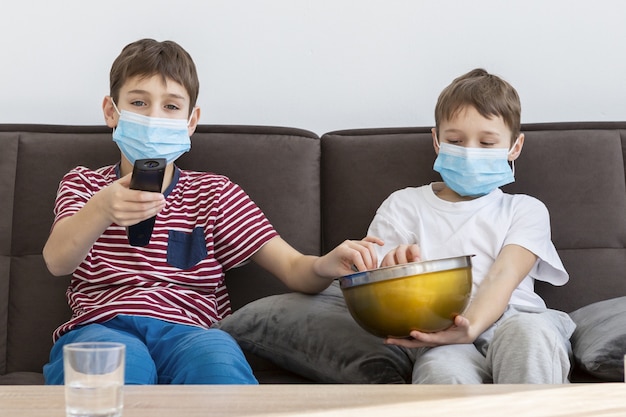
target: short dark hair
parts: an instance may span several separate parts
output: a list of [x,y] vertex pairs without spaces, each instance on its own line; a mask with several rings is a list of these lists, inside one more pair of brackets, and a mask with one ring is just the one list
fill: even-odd
[[500,116],[512,133],[512,142],[520,135],[521,113],[521,103],[517,92],[510,84],[499,77],[488,73],[485,69],[477,68],[457,78],[441,92],[435,110],[435,119],[437,130],[443,121],[449,120],[465,107],[470,106],[474,107],[483,117],[490,118],[494,116]]
[[142,39],[126,45],[113,63],[110,72],[110,96],[117,102],[121,87],[128,79],[135,76],[148,77],[159,74],[164,80],[170,79],[179,83],[186,89],[190,97],[190,113],[195,106],[199,92],[199,81],[195,65],[191,57],[180,45],[172,41],[165,41],[159,42],[153,39]]

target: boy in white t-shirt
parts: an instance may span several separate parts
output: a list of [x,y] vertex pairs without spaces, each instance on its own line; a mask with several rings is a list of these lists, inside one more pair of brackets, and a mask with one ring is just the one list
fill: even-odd
[[472,259],[474,283],[471,302],[464,313],[456,317],[453,326],[446,330],[433,333],[413,331],[408,339],[386,338],[385,343],[408,347],[414,360],[412,383],[446,384],[451,383],[567,383],[570,370],[571,347],[569,340],[575,325],[566,313],[549,309],[533,289],[535,279],[563,286],[569,278],[551,241],[549,214],[543,203],[531,196],[505,194],[498,187],[514,181],[512,165],[520,155],[525,137],[520,131],[520,102],[516,90],[504,80],[481,69],[476,69],[456,79],[441,93],[435,110],[436,128],[432,129],[433,143],[437,157],[434,168],[445,180],[416,188],[407,188],[393,193],[379,208],[367,234],[382,238],[385,244],[377,249],[383,267],[407,262],[475,254]]

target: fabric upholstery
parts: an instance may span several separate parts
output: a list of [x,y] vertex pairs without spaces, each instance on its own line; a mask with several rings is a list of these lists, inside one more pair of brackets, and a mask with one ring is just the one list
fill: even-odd
[[615,298],[594,303],[583,307],[571,313],[571,317],[575,322],[577,327],[572,337],[573,351],[577,365],[592,375],[603,380],[618,382],[624,382],[624,358],[626,354],[626,296]]
[[516,164],[517,181],[505,190],[512,192],[519,192],[533,195],[545,203],[551,215],[553,240],[570,275],[570,282],[563,288],[538,283],[537,290],[551,306],[568,312],[594,302],[626,294],[626,280],[624,276],[626,263],[626,194],[624,156],[624,130],[538,130],[526,131],[526,144]]
[[293,293],[270,296],[254,301],[223,320],[216,326],[234,336],[243,348],[313,381],[327,383],[411,383],[412,363],[403,349],[383,344],[383,340],[364,331],[352,318],[347,308],[337,281],[323,293],[315,295]]
[[[316,135],[308,131],[288,128],[243,126],[239,127],[219,126],[204,126],[192,136],[192,150],[177,160],[181,168],[224,174],[242,187],[263,211],[283,239],[302,252],[319,256],[321,243],[321,220],[319,182],[320,172],[320,142]],[[275,278],[254,264],[250,264],[229,271],[227,275],[227,285],[236,287],[237,291],[230,291],[233,308],[238,308],[253,300],[266,295],[285,292],[287,288]]]
[[[59,182],[63,175],[78,164],[94,168],[119,162],[119,150],[112,140],[110,128],[98,126],[0,125],[0,260],[0,384],[44,381],[32,375],[40,376],[52,345],[52,331],[70,316],[70,312],[64,296],[70,277],[53,277],[46,269],[42,253],[53,219],[53,205]],[[182,168],[210,171],[229,176],[249,193],[270,219],[279,233],[296,248],[309,254],[319,254],[321,245],[319,176],[320,144],[317,135],[301,129],[248,126],[200,126],[192,139],[192,150],[177,162]],[[254,265],[248,264],[227,273],[227,285],[232,288],[232,302],[234,309],[260,296],[285,292],[287,287]],[[274,366],[266,371],[274,376],[278,368]]]
[[[576,124],[557,123],[521,126],[526,138],[522,154],[515,164],[516,182],[503,188],[505,192],[529,194],[546,203],[551,217],[553,240],[570,276],[570,282],[563,288],[537,283],[537,290],[551,307],[568,312],[590,303],[626,293],[626,206],[624,154],[626,150],[626,124],[600,123]],[[364,236],[378,206],[393,191],[409,186],[417,186],[441,179],[432,169],[435,157],[430,131],[424,128],[402,129],[371,129],[330,132],[322,136],[322,189],[324,250],[330,249],[346,238],[359,238]],[[593,279],[603,284],[594,286]]]
[[[303,253],[322,254],[346,239],[363,237],[378,205],[394,190],[440,179],[432,169],[435,156],[429,127],[415,127],[345,130],[319,136],[305,130],[281,127],[200,125],[192,138],[192,151],[179,158],[180,167],[226,174],[250,194],[285,239]],[[108,127],[96,126],[0,125],[0,348],[0,384],[42,383],[41,368],[48,358],[53,330],[70,316],[64,295],[70,277],[51,277],[45,266],[41,252],[53,220],[52,207],[60,178],[79,163],[93,168],[116,162],[120,157]],[[564,288],[537,284],[537,290],[551,307],[570,312],[601,301],[626,296],[626,194],[624,160],[626,153],[626,122],[567,122],[523,125],[527,143],[516,165],[517,182],[505,187],[505,191],[526,193],[543,200],[550,212],[554,242],[572,279]],[[260,382],[310,382],[312,378],[330,381],[338,375],[312,375],[305,366],[322,366],[326,357],[347,375],[359,375],[364,368],[346,370],[349,359],[364,364],[355,354],[358,350],[343,349],[344,356],[333,357],[326,351],[302,364],[288,348],[302,346],[302,338],[309,338],[314,352],[328,342],[317,333],[341,329],[348,334],[359,329],[346,318],[339,296],[312,297],[289,293],[282,283],[251,263],[228,272],[226,279],[232,303],[247,320],[230,320],[233,330],[242,334],[242,344],[255,342],[245,352]],[[392,351],[370,352],[379,363],[401,363]],[[284,356],[280,358],[264,354],[259,348],[271,342]],[[576,381],[597,378],[579,364],[575,368]],[[267,332],[253,332],[252,324],[265,320]],[[577,340],[579,348],[590,342],[584,331]],[[293,330],[304,319],[310,332]],[[273,329],[269,318],[281,319],[281,325]],[[311,319],[310,311],[319,312],[318,323]],[[586,318],[587,310],[579,310],[579,322]],[[291,333],[289,339],[266,338]],[[386,375],[378,381],[399,381]],[[607,336],[621,337],[618,331]],[[403,375],[397,367],[394,375]]]

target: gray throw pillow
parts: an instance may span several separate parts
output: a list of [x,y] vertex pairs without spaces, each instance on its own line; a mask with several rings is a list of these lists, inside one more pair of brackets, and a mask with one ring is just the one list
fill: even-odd
[[252,302],[236,311],[215,326],[229,333],[236,339],[243,349],[253,353],[297,374],[321,383],[411,383],[412,363],[403,348],[383,344],[383,340],[366,332],[354,321],[347,308],[337,281],[325,291],[316,295],[293,293],[269,296]]
[[569,314],[577,326],[571,338],[574,356],[577,363],[583,369],[592,375],[606,381],[624,382],[624,356],[626,352],[626,296],[597,302],[583,307]]

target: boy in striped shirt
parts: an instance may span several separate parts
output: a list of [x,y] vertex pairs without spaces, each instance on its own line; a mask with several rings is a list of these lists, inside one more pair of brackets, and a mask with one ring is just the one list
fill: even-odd
[[[48,269],[56,276],[73,274],[66,296],[73,313],[71,319],[56,329],[49,363],[43,367],[47,384],[63,384],[63,344],[84,341],[114,341],[126,344],[126,384],[153,384],[157,383],[240,384],[257,382],[237,343],[227,333],[209,327],[230,313],[230,305],[224,281],[224,271],[251,259],[275,275],[292,290],[313,293],[323,290],[338,276],[352,273],[352,264],[361,270],[377,267],[377,260],[373,246],[382,243],[376,238],[345,242],[323,257],[305,256],[281,239],[262,212],[240,187],[224,176],[178,169],[173,162],[190,148],[190,138],[200,118],[200,109],[196,106],[199,84],[195,66],[189,54],[175,42],[143,39],[126,46],[112,65],[110,76],[110,95],[105,97],[102,105],[106,124],[114,130],[113,139],[121,150],[121,162],[94,170],[79,166],[65,175],[60,184],[54,209],[55,220],[43,253]],[[135,159],[160,158],[167,160],[161,194],[129,189]],[[126,228],[154,216],[156,220],[149,243],[142,247],[129,245]]]

